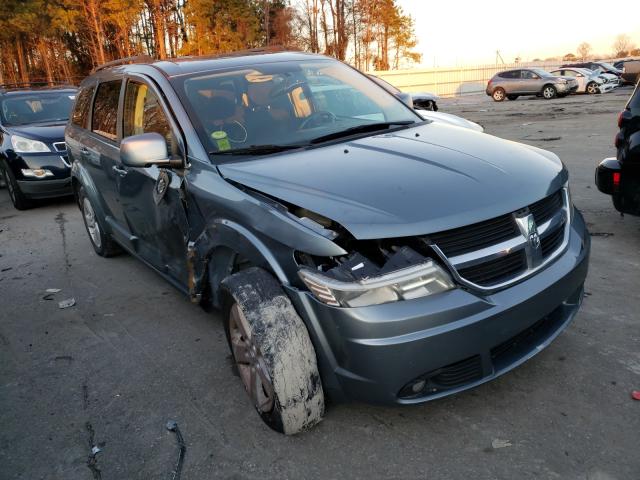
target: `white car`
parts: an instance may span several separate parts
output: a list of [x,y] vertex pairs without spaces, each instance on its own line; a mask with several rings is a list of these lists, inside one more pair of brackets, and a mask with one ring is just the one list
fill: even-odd
[[620,79],[616,75],[609,73],[607,73],[602,70],[594,70],[598,75],[604,79],[605,79],[607,84],[611,84],[614,88],[619,86],[620,84]]
[[551,71],[550,73],[557,76],[570,77],[576,80],[578,84],[578,88],[575,93],[586,93],[590,94],[605,93],[613,89],[614,85],[605,81],[598,72],[584,68],[574,67],[563,67],[559,69]]
[[455,115],[442,112],[416,109],[415,112],[426,120],[430,120],[441,123],[445,123],[465,128],[479,132],[483,132],[484,130],[482,126],[476,123]]

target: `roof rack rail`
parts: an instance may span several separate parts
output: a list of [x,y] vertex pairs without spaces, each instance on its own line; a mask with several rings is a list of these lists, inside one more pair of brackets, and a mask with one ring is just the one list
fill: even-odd
[[90,73],[94,73],[107,68],[120,65],[138,63],[149,63],[154,61],[154,58],[148,55],[137,55],[114,60],[100,65],[94,68]]

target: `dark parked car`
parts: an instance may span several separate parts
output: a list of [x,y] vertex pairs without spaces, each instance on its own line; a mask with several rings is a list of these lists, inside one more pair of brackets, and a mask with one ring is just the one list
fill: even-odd
[[141,259],[192,299],[221,309],[228,342],[241,379],[262,419],[272,428],[291,435],[319,422],[323,416],[325,395],[336,401],[357,400],[386,404],[417,404],[471,388],[513,369],[543,349],[571,322],[581,304],[591,242],[582,215],[571,203],[567,171],[554,153],[439,122],[422,120],[410,107],[355,69],[325,56],[283,52],[270,54],[246,53],[215,58],[189,58],[102,68],[83,82],[66,136],[73,163],[73,184],[92,246],[99,255],[110,256],[122,249]]
[[636,85],[640,77],[640,60],[628,60],[623,63],[621,79],[622,79],[624,83],[629,84]]
[[619,212],[635,215],[640,215],[640,86],[636,85],[634,92],[618,118],[619,131],[615,138],[615,146],[617,150],[617,157],[605,158],[596,169],[596,185],[601,192],[612,196],[614,206]]
[[565,96],[576,91],[578,87],[576,79],[569,77],[561,77],[555,76],[541,69],[535,68],[524,68],[500,72],[492,77],[487,84],[486,94],[492,97],[494,101],[500,102],[507,98],[510,100],[516,100],[519,96],[532,95],[540,96],[549,99]]
[[0,172],[7,187],[14,206],[21,210],[31,207],[31,199],[56,197],[72,194],[69,162],[64,141],[64,130],[77,90],[73,87],[37,87],[20,85],[0,87]]

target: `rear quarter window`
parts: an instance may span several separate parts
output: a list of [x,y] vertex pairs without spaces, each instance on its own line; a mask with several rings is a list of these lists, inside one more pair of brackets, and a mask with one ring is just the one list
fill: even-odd
[[111,140],[117,140],[117,120],[118,104],[122,81],[118,80],[116,81],[110,81],[101,83],[98,87],[94,102],[92,122],[92,131],[97,134]]
[[71,119],[71,123],[82,128],[88,128],[88,124],[91,101],[95,88],[94,86],[82,88],[77,96],[72,113]]

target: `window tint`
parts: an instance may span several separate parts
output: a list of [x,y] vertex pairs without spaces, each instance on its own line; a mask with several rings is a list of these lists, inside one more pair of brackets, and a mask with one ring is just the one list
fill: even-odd
[[516,70],[512,71],[508,71],[500,73],[499,76],[503,78],[513,79],[514,78],[520,78],[520,72],[519,70]]
[[73,110],[71,122],[74,124],[83,128],[87,128],[88,124],[88,117],[91,101],[95,88],[95,86],[82,88],[77,97]]
[[165,113],[162,108],[158,98],[145,84],[129,81],[126,87],[123,114],[123,137],[131,136],[146,133],[160,133],[166,140],[170,154],[175,154],[176,141]]
[[92,122],[92,131],[111,140],[117,139],[117,129],[116,131],[118,102],[121,85],[121,80],[117,81],[113,81],[101,83],[98,88],[94,104]]
[[531,71],[527,70],[522,70],[521,73],[521,78],[526,79],[538,79],[539,77],[538,75]]

